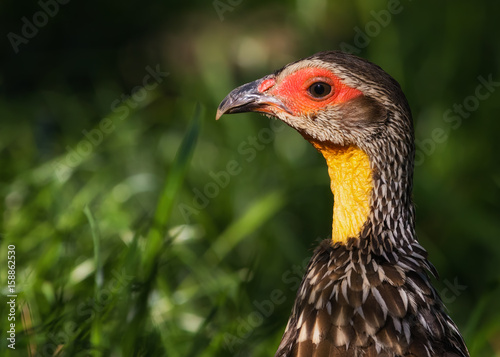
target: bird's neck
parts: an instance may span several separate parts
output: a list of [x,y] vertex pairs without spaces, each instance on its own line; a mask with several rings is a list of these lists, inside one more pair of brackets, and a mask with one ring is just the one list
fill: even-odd
[[334,196],[334,201],[332,231],[332,242],[337,242],[346,243],[349,238],[354,238],[359,237],[362,227],[368,219],[370,214],[371,200],[373,188],[373,176],[368,155],[360,149],[354,146],[340,146],[322,142],[311,141],[318,151],[322,153],[327,162],[329,175],[331,180],[331,189]]

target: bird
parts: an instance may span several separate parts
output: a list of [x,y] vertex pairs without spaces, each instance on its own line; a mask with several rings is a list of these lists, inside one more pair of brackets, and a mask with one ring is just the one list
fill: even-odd
[[437,277],[437,271],[429,261],[427,252],[418,241],[415,231],[415,211],[412,194],[415,148],[413,122],[410,107],[399,83],[380,67],[365,59],[340,51],[324,51],[286,65],[273,73],[234,89],[223,99],[217,110],[216,120],[224,114],[256,112],[282,121],[297,131],[323,155],[326,161],[334,200],[331,238],[324,239],[315,250],[299,287],[293,308],[275,357],[362,357],[385,356],[431,357],[435,356],[468,357],[469,353],[460,331],[447,313],[443,302],[431,282],[431,276]]

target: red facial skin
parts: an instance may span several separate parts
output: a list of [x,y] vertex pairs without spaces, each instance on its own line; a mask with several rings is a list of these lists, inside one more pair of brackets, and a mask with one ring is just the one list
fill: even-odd
[[[281,100],[288,109],[296,116],[302,116],[314,113],[322,109],[327,106],[343,103],[364,94],[360,91],[344,84],[340,79],[327,69],[319,68],[304,68],[288,76],[277,86],[270,91],[269,94]],[[316,82],[323,82],[331,85],[331,92],[325,96],[320,98],[313,97],[309,91],[309,87]],[[275,79],[271,78],[262,82],[259,87],[259,91],[263,92],[272,87],[275,83]]]

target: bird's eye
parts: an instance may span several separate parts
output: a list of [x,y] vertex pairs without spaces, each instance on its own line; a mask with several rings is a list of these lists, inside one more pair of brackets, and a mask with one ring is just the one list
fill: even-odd
[[322,98],[326,96],[330,93],[332,88],[329,84],[322,82],[317,82],[313,84],[308,88],[309,93],[315,98]]

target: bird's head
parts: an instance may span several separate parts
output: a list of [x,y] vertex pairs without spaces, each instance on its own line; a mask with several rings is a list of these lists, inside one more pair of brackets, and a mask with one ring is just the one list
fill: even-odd
[[[354,145],[368,152],[379,141],[387,140],[389,134],[395,139],[393,134],[411,136],[411,118],[406,100],[397,82],[379,67],[359,57],[337,51],[319,52],[312,56],[287,65],[274,73],[234,89],[221,103],[217,112],[217,119],[224,114],[247,112],[259,112],[279,119],[294,128],[310,141],[327,142],[341,146]],[[400,128],[391,128],[392,124],[399,124]]]
[[[361,237],[371,234],[373,227],[391,227],[395,219],[412,215],[411,193],[414,152],[413,127],[410,110],[405,97],[398,83],[379,67],[365,60],[346,53],[332,51],[319,53],[287,65],[274,73],[234,89],[222,100],[217,112],[217,119],[224,114],[247,112],[257,112],[280,119],[298,131],[324,155],[328,165],[332,189],[335,199],[332,236],[335,241],[345,241],[353,237]],[[411,225],[413,221],[405,218]]]

